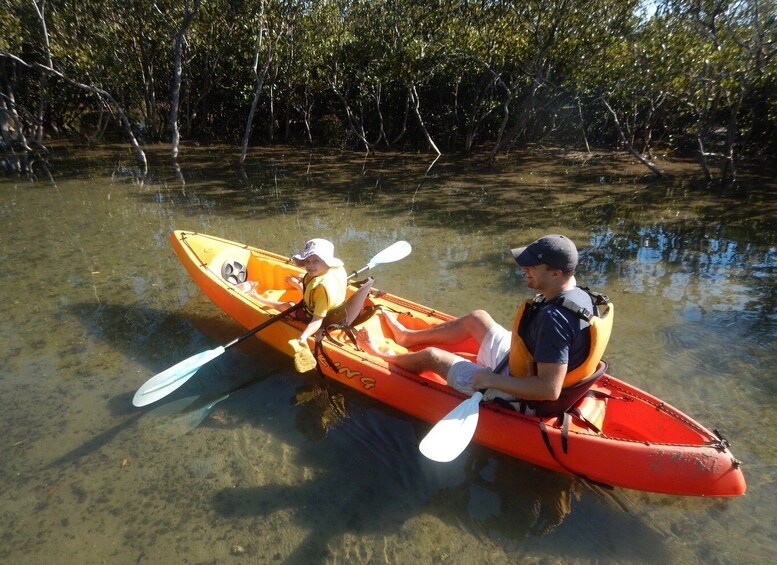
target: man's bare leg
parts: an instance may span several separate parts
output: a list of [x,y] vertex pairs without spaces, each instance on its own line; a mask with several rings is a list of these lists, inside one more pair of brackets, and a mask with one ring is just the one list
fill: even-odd
[[425,348],[418,351],[399,354],[387,348],[382,348],[374,343],[372,338],[364,327],[355,333],[359,346],[365,351],[410,372],[419,373],[425,370],[431,370],[446,378],[451,365],[460,358],[447,351],[432,347]]
[[492,317],[484,310],[476,310],[462,317],[444,323],[419,330],[408,329],[398,321],[395,315],[384,311],[384,317],[392,332],[396,343],[405,347],[410,347],[419,345],[443,343],[448,344],[460,343],[470,338],[474,338],[479,345],[489,330],[495,323]]

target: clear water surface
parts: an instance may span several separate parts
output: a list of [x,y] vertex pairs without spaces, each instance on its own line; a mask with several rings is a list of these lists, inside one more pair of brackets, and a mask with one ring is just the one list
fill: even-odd
[[[769,175],[748,177],[736,188],[707,190],[686,179],[694,164],[664,163],[674,178],[650,185],[637,167],[600,155],[585,162],[550,152],[512,155],[491,169],[477,160],[443,157],[430,169],[427,155],[405,154],[366,158],[357,154],[289,149],[258,150],[244,171],[236,168],[234,149],[186,147],[176,171],[162,147],[150,149],[150,175],[141,181],[126,147],[99,150],[60,149],[47,161],[33,164],[34,176],[0,178],[0,294],[2,298],[0,402],[0,563],[535,563],[575,562],[772,563],[777,561],[776,407],[777,185]],[[167,238],[173,229],[197,230],[286,254],[298,251],[309,237],[331,238],[345,264],[355,269],[393,241],[407,239],[415,248],[410,258],[375,269],[376,286],[454,314],[483,307],[505,324],[528,293],[507,249],[553,231],[569,234],[581,248],[580,282],[606,291],[617,305],[616,331],[606,354],[612,373],[670,402],[710,428],[720,428],[743,463],[749,492],[736,500],[671,497],[619,489],[607,490],[473,446],[447,466],[425,460],[416,448],[429,426],[313,375],[296,375],[290,361],[252,339],[206,366],[174,395],[141,410],[130,405],[133,392],[152,375],[195,353],[225,343],[243,332],[196,289],[173,253]]]

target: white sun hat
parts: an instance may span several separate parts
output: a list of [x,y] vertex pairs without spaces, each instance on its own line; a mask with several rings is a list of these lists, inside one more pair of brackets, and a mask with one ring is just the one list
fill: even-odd
[[295,262],[300,263],[312,255],[317,255],[328,267],[338,267],[343,266],[343,261],[334,257],[334,245],[330,241],[323,239],[317,238],[307,241],[304,250],[300,253],[292,257]]

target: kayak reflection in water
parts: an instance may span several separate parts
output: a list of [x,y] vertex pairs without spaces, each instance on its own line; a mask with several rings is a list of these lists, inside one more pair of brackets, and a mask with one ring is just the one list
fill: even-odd
[[440,516],[466,516],[476,530],[494,539],[505,539],[520,541],[529,536],[543,536],[555,531],[572,511],[574,500],[580,501],[582,495],[580,482],[572,477],[560,474],[543,473],[525,464],[501,458],[485,457],[476,453],[469,453],[465,466],[468,479],[456,487],[444,489],[436,493],[425,503],[425,510]]

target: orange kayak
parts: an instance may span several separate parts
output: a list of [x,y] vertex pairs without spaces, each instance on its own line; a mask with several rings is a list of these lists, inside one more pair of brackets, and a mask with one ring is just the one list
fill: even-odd
[[[565,431],[562,417],[532,417],[495,403],[483,403],[473,440],[481,445],[546,468],[607,485],[666,494],[706,496],[736,496],[744,494],[746,486],[740,463],[731,453],[728,442],[667,403],[606,373],[592,388],[595,394],[584,397],[577,408],[582,416],[569,418]],[[243,264],[254,291],[271,300],[299,302],[300,292],[286,285],[286,275],[302,273],[287,257],[212,236],[177,230],[170,236],[174,249],[193,280],[218,307],[247,329],[256,327],[278,313],[221,276],[224,264]],[[358,349],[344,331],[335,330],[325,337],[317,357],[319,369],[326,376],[426,422],[436,423],[467,398],[447,385],[444,377],[431,372],[418,374],[406,372]],[[368,316],[359,320],[359,327],[366,327],[372,337],[401,352],[405,349],[394,343],[380,308],[397,313],[399,321],[407,327],[417,329],[448,321],[454,317],[373,288],[366,300]],[[257,338],[290,356],[295,355],[288,342],[301,334],[305,324],[288,316],[257,333]],[[477,353],[477,344],[473,340],[446,348],[473,360]],[[351,284],[348,295],[358,290]]]

